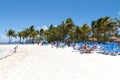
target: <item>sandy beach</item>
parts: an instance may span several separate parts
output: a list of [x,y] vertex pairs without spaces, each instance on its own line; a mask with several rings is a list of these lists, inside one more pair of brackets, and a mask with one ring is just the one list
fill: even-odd
[[[50,45],[48,46],[29,45],[18,45],[17,44],[18,47],[17,52],[10,56],[1,60],[0,61],[0,80],[119,80],[120,78],[119,73],[120,75],[120,63],[119,65],[120,60],[120,56],[114,56],[99,54],[91,53],[93,54],[81,54],[78,52],[72,52],[72,49],[67,47],[63,48],[65,49],[60,48],[56,49],[55,47],[53,48],[52,49]],[[14,48],[17,45],[0,45],[2,46],[0,48],[6,47],[10,49]]]

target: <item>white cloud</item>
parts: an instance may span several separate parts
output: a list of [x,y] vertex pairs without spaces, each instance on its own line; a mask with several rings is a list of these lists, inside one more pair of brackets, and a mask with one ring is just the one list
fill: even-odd
[[54,25],[54,27],[57,27],[57,25]]
[[47,30],[48,28],[48,27],[44,25],[44,26],[41,27],[42,29]]
[[45,25],[43,26],[37,26],[36,29],[38,30],[42,29],[47,30],[49,28]]
[[[43,26],[37,26],[36,29],[39,30],[41,29],[48,30],[49,27],[45,25]],[[57,27],[57,25],[52,25],[55,27]]]

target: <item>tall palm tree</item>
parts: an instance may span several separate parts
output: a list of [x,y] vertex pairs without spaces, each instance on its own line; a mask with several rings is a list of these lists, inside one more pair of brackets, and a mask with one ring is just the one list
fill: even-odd
[[43,35],[44,31],[44,29],[40,29],[40,35]]
[[[109,17],[105,16],[107,17],[104,17],[102,22],[102,26],[104,33],[104,41],[108,41],[109,36],[108,33],[108,32],[113,34],[117,34],[115,32],[117,31],[116,22],[114,22],[114,20]],[[107,33],[107,37],[106,39],[106,35]]]
[[21,39],[23,36],[23,31],[19,31],[21,32],[18,32],[18,37],[20,38],[20,42],[21,44]]
[[28,28],[29,30],[29,34],[28,32],[29,36],[29,41],[32,41],[33,43],[33,38],[35,31],[34,26],[33,25]]
[[14,30],[10,29],[9,29],[7,33],[7,35],[9,38],[9,44],[12,40],[12,37],[16,38],[16,34]]
[[111,20],[110,17],[106,17],[108,16],[104,17],[103,16],[101,23],[101,27],[103,31],[104,35],[104,43],[106,40],[106,33],[108,32],[109,28],[109,26],[107,25],[111,24]]
[[30,32],[29,28],[27,28],[23,30],[23,40],[25,37],[26,41],[27,42],[28,42],[28,38],[30,34]]
[[74,33],[76,41],[81,41],[81,36],[82,32],[79,26],[76,26],[75,33],[75,35]]
[[115,18],[115,19],[117,22],[117,26],[120,27],[120,19]]
[[96,32],[97,36],[96,34],[97,38],[97,41],[100,41],[100,36],[101,32],[103,32],[102,24],[103,18],[102,16],[101,18],[99,18],[96,22]]
[[73,19],[69,18],[66,20],[66,24],[69,29],[73,29],[71,28],[76,26],[75,25],[72,20]]
[[96,23],[96,27],[97,35],[97,39],[99,42],[102,38],[101,37],[103,33],[104,36],[104,41],[106,41],[106,33],[108,33],[109,27],[108,25],[111,24],[112,19],[111,21],[110,17],[106,16],[107,17],[102,17],[97,20]]
[[35,30],[33,25],[29,27],[30,32],[33,32]]
[[96,29],[96,21],[92,21],[92,25],[91,23],[92,29],[91,29],[93,36],[93,43],[94,41]]
[[33,30],[35,31],[32,31],[31,35],[32,39],[32,43],[35,43],[35,39],[38,34],[37,35],[37,31]]
[[67,32],[68,32],[67,26],[64,22],[63,20],[62,23],[60,25],[60,31],[62,34],[62,38],[64,43],[65,41],[67,36]]
[[72,35],[72,31],[73,33],[74,31],[73,32],[75,25],[72,20],[71,18],[67,18],[66,21],[65,26],[64,26],[66,30],[65,30],[67,34],[66,33],[66,37],[70,37],[68,38],[70,39]]
[[90,27],[86,24],[85,24],[81,27],[82,33],[82,35],[83,41],[87,41],[88,39],[88,38],[90,31]]
[[48,30],[47,29],[44,33],[44,41],[49,41],[50,31]]
[[120,19],[115,18],[115,19],[117,23],[117,26],[120,30]]

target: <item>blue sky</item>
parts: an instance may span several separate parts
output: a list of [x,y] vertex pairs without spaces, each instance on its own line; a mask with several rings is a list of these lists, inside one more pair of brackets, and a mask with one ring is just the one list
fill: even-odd
[[8,39],[5,34],[7,34],[4,32],[10,29],[14,29],[12,30],[18,31],[22,30],[27,27],[29,27],[32,25],[33,25],[37,28],[35,29],[40,29],[40,27],[45,26],[49,26],[50,24],[57,25],[64,21],[68,18],[72,18],[73,22],[78,25],[81,26],[85,23],[88,23],[89,27],[91,24],[90,24],[92,20],[95,20],[101,17],[105,16],[109,16],[112,18],[116,18],[120,19],[120,5],[119,7],[120,0],[83,0],[0,0],[0,37],[0,42],[3,41],[8,41]]

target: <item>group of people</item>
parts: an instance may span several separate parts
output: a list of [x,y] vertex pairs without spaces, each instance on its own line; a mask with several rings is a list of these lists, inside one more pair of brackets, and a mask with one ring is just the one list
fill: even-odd
[[101,46],[97,45],[92,46],[89,44],[86,43],[81,45],[77,44],[74,44],[73,47],[74,50],[78,50],[82,53],[90,53],[94,51],[99,49],[100,51],[102,49]]
[[90,53],[96,49],[98,47],[96,46],[91,47],[87,44],[83,45],[80,49],[81,50],[85,53]]
[[51,42],[51,46],[53,49],[54,45],[57,49],[59,47],[64,48],[65,46],[65,44],[64,43],[56,42]]

